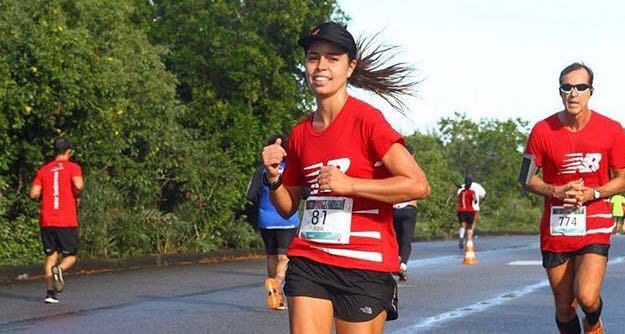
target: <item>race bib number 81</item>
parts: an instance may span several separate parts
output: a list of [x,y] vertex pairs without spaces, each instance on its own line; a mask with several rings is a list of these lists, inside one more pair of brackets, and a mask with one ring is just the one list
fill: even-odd
[[305,209],[302,220],[299,233],[300,238],[316,242],[323,243],[348,244],[350,236],[353,199],[346,197],[316,196],[311,196],[306,200]]
[[576,209],[566,209],[561,206],[551,207],[550,222],[550,234],[556,236],[558,235],[563,236],[582,236],[586,234],[586,206]]

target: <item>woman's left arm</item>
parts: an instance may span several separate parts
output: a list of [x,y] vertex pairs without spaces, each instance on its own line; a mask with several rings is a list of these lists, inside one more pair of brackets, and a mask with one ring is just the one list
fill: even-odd
[[368,179],[356,178],[345,175],[340,169],[334,166],[325,166],[320,169],[319,182],[320,190],[331,190],[336,193],[344,195],[354,195],[391,204],[426,198],[430,193],[430,187],[427,181],[425,174],[413,157],[401,143],[394,143],[384,156],[382,162],[392,176],[384,179]]

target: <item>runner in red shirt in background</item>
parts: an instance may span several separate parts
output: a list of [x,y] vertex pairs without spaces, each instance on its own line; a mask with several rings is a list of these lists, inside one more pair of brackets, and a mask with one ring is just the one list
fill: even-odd
[[458,201],[457,214],[460,225],[459,242],[459,248],[463,249],[465,245],[465,242],[472,241],[473,237],[473,224],[475,215],[474,214],[473,202],[476,198],[476,195],[474,191],[470,189],[473,182],[470,177],[465,177],[465,181],[464,188],[461,189],[457,197]]
[[[55,159],[39,169],[32,185],[30,196],[33,200],[41,199],[40,220],[41,239],[44,247],[44,251],[47,256],[44,266],[45,279],[47,286],[46,303],[58,303],[58,295],[64,288],[63,272],[75,264],[79,245],[78,234],[78,223],[76,211],[80,195],[84,187],[81,169],[78,164],[69,161],[72,152],[70,142],[63,138],[56,138],[54,142]],[[59,252],[64,256],[58,264],[59,256]]]
[[[471,186],[471,190],[475,191],[475,197],[473,203],[473,207],[474,215],[472,231],[473,233],[473,238],[476,238],[477,236],[475,232],[480,211],[480,204],[485,198],[486,192],[482,185],[477,182],[476,181],[472,174],[468,173],[465,177],[465,181],[467,177],[472,180]],[[464,238],[464,231],[461,227],[459,230],[459,238],[462,239]],[[458,195],[464,188],[464,186],[460,186],[457,191]]]
[[[408,92],[414,83],[402,81],[411,70],[402,64],[386,65],[380,62],[386,51],[394,49],[379,48],[368,51],[357,45],[352,36],[343,26],[333,22],[326,22],[298,41],[305,51],[305,71],[307,83],[315,95],[317,110],[293,128],[289,137],[288,152],[282,148],[279,140],[263,149],[263,162],[266,167],[266,179],[273,204],[283,217],[288,217],[298,209],[304,187],[311,188],[299,230],[287,253],[290,260],[286,275],[285,293],[288,297],[290,333],[331,333],[334,323],[337,334],[354,333],[383,333],[385,320],[397,319],[396,282],[391,274],[399,270],[398,249],[392,222],[392,204],[427,197],[430,190],[424,174],[404,145],[403,138],[393,130],[378,110],[348,94],[347,84],[373,91],[397,103],[397,95]],[[281,178],[277,168],[285,158],[289,161]]]
[[530,191],[545,197],[544,211],[541,222],[541,248],[543,260],[555,299],[557,325],[561,333],[581,333],[580,323],[576,311],[578,303],[585,315],[582,324],[585,333],[604,333],[600,317],[603,303],[600,294],[601,287],[608,260],[608,253],[613,225],[608,197],[625,190],[625,132],[619,123],[589,109],[588,102],[593,92],[593,73],[589,67],[579,62],[566,67],[560,74],[560,94],[564,106],[563,110],[537,123],[532,130],[528,142],[525,161],[535,160],[534,166],[543,169],[543,177],[524,172],[532,162],[524,164],[520,178]]

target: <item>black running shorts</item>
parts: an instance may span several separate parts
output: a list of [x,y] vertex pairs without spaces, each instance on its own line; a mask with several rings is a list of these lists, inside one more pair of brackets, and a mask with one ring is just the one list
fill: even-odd
[[50,255],[58,251],[64,255],[75,255],[78,253],[79,245],[79,236],[77,227],[42,227],[40,230],[40,236],[42,241],[45,254]]
[[297,228],[292,228],[290,229],[260,229],[261,234],[265,247],[265,254],[270,255],[286,254],[289,247],[297,231]]
[[470,225],[473,224],[475,215],[474,214],[473,212],[458,212],[457,214],[459,222],[462,223],[464,222],[465,223]]
[[590,244],[577,251],[572,252],[558,253],[546,251],[542,251],[542,257],[543,267],[547,269],[555,267],[566,262],[570,258],[586,254],[596,254],[608,257],[608,253],[610,246],[609,244]]
[[284,289],[285,294],[290,297],[301,296],[330,300],[333,305],[335,317],[344,321],[355,322],[371,321],[383,311],[387,312],[387,321],[398,319],[397,285],[391,273],[380,272],[356,269],[349,269],[322,264],[302,257],[292,257],[289,262],[286,277],[286,283]]

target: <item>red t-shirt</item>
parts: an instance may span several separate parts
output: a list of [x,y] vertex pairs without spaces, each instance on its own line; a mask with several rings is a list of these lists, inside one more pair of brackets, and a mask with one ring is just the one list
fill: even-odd
[[76,199],[74,195],[73,188],[72,177],[79,176],[83,176],[79,165],[70,161],[51,161],[38,170],[36,177],[33,181],[33,185],[40,185],[42,189],[41,197],[40,224],[41,227],[78,227],[78,222],[76,212]]
[[[391,177],[390,173],[380,161],[394,143],[404,143],[402,136],[393,129],[380,112],[366,103],[349,96],[346,103],[333,121],[325,130],[318,132],[312,128],[312,115],[296,125],[290,134],[286,168],[283,175],[284,184],[288,186],[310,186],[312,191],[311,195],[340,196],[333,193],[317,193],[316,177],[321,166],[326,165],[340,166],[341,171],[351,177],[367,179],[381,179]],[[342,267],[387,272],[395,272],[399,266],[398,250],[392,220],[393,214],[392,205],[369,199],[353,196],[352,218],[349,244],[337,244],[319,243],[300,238],[299,235],[295,237],[288,251],[288,256],[302,256],[321,263]]]
[[[544,183],[554,185],[563,185],[571,181],[582,178],[585,186],[593,188],[606,184],[610,180],[609,173],[609,168],[625,168],[625,133],[620,124],[592,110],[590,120],[580,132],[572,132],[562,126],[557,113],[537,123],[532,130],[529,137],[527,148],[527,152],[534,155],[537,166],[542,167]],[[541,249],[553,252],[566,252],[578,250],[591,243],[609,244],[613,225],[609,200],[604,198],[586,203],[586,235],[580,236],[571,236],[551,235],[550,228],[551,206],[561,206],[563,201],[553,198],[545,198],[544,210],[541,222]]]
[[473,206],[473,201],[476,197],[474,191],[470,189],[464,189],[458,194],[457,198],[458,200],[458,206],[457,211],[460,212],[472,212],[474,211]]

